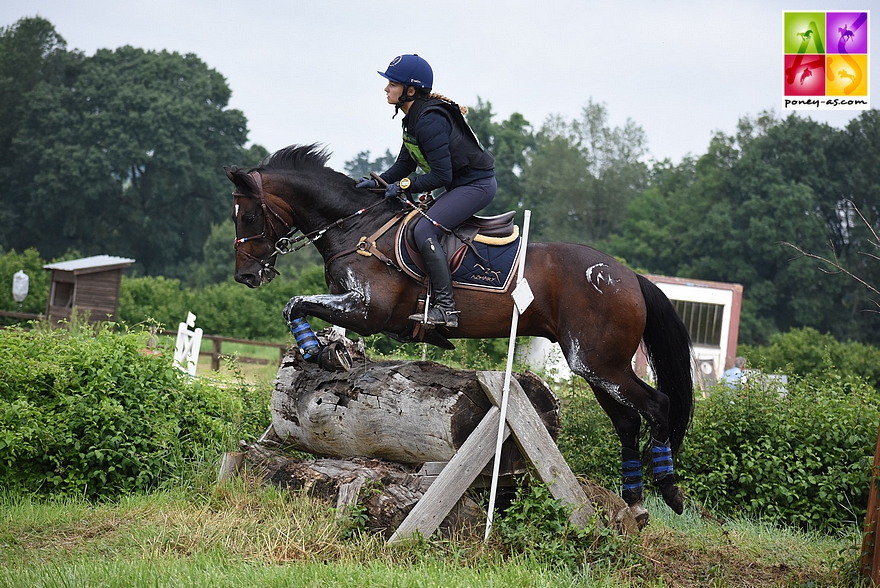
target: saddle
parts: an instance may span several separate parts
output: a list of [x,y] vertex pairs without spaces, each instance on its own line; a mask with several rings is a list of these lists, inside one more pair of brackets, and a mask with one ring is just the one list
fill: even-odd
[[[440,242],[446,255],[452,273],[459,269],[468,251],[471,250],[480,257],[473,243],[482,243],[488,245],[508,245],[519,237],[519,229],[513,222],[515,211],[509,211],[502,214],[493,216],[472,216],[450,233],[443,233],[440,238]],[[426,272],[423,260],[416,245],[414,237],[414,229],[419,212],[413,211],[405,217],[401,227],[402,239],[407,254],[415,266],[422,272]]]
[[[513,222],[515,211],[510,211],[503,214],[489,217],[473,216],[449,233],[444,233],[440,240],[450,264],[454,287],[499,292],[506,292],[516,270],[522,241],[519,236],[519,229]],[[427,284],[428,279],[423,260],[415,245],[413,235],[414,219],[421,214],[419,210],[408,212],[402,211],[390,219],[370,236],[361,237],[356,247],[336,254],[327,264],[339,257],[353,252],[365,256],[374,256],[385,264],[398,270],[420,283]],[[414,323],[412,335],[387,333],[399,341],[424,341],[445,349],[455,349],[440,329],[426,329],[419,323]],[[376,247],[378,239],[395,226],[394,251],[390,257]],[[425,294],[418,299],[416,313],[424,312]]]

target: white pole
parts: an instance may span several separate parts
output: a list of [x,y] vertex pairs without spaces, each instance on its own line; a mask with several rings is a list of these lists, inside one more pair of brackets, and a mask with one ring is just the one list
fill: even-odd
[[[525,310],[531,300],[531,293],[523,277],[525,265],[531,210],[524,210],[524,218],[522,240],[516,287],[513,293],[514,301],[514,306],[511,324],[507,362],[503,386],[499,425],[492,476],[487,520],[484,541],[488,540],[492,527],[499,474],[500,460],[506,422],[506,416],[518,324],[518,318],[520,313]],[[527,298],[524,302],[520,302],[517,295],[522,285],[528,291]]]

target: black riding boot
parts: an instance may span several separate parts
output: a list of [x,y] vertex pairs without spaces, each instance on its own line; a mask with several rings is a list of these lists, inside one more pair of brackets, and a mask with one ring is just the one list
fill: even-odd
[[[427,238],[420,251],[431,283],[432,300],[428,311],[426,324],[434,326],[444,326],[455,329],[458,325],[458,313],[455,309],[451,275],[445,254],[439,243],[432,238]],[[425,319],[424,314],[414,314],[409,316],[410,320],[421,322]]]

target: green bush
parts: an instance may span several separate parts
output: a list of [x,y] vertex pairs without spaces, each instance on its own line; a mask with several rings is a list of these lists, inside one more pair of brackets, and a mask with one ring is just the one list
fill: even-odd
[[223,387],[190,377],[173,367],[171,349],[158,354],[147,348],[148,332],[113,333],[109,327],[73,327],[69,330],[43,328],[27,331],[16,327],[0,331],[0,472],[0,487],[46,495],[73,495],[89,497],[113,497],[125,493],[153,488],[165,481],[177,478],[190,461],[210,454],[217,458],[231,440],[239,438],[242,423],[252,427],[254,405],[242,401],[249,392],[233,386]]
[[870,476],[880,420],[880,406],[876,392],[860,379],[826,378],[823,382],[795,377],[787,386],[787,390],[746,384],[735,389],[718,387],[711,390],[708,397],[697,402],[693,424],[678,460],[679,476],[688,494],[723,514],[757,517],[767,521],[824,532],[834,532],[863,519],[866,510]]
[[[120,317],[123,322],[132,325],[151,319],[172,330],[191,312],[197,316],[196,326],[202,328],[205,333],[261,341],[285,341],[290,335],[281,313],[291,296],[326,293],[327,289],[323,275],[323,266],[312,266],[291,277],[279,276],[272,283],[254,290],[231,280],[195,290],[182,288],[179,280],[160,277],[123,277],[120,300]],[[314,329],[318,330],[327,324],[315,319],[309,319]]]
[[590,388],[579,378],[574,378],[570,383],[554,386],[554,390],[560,398],[560,432],[556,442],[573,472],[610,488],[618,488],[620,484],[621,466],[621,451],[619,439],[615,432],[610,419],[597,402]]
[[767,372],[780,372],[792,375],[826,377],[826,375],[845,374],[864,378],[876,388],[880,388],[880,348],[856,342],[839,342],[830,335],[820,333],[814,329],[807,327],[773,335],[767,346],[754,348],[746,345],[739,346],[739,353],[747,358],[751,366],[757,367]]
[[193,297],[190,292],[181,289],[179,280],[160,277],[131,277],[123,276],[120,290],[119,319],[127,324],[132,325],[149,320],[154,321],[173,331],[179,323],[185,321],[192,302]]
[[628,556],[625,540],[612,528],[598,524],[598,515],[585,527],[580,527],[570,522],[571,508],[554,498],[544,483],[532,477],[517,487],[515,499],[503,513],[496,526],[503,548],[507,554],[527,557],[541,563],[567,567],[579,567],[599,561],[620,560]]

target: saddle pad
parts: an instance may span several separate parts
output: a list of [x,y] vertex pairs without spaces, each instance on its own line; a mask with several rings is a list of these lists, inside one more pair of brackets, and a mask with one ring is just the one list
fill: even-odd
[[[452,274],[454,287],[485,290],[505,291],[510,283],[517,269],[522,239],[517,238],[510,243],[503,245],[491,245],[478,242],[474,243],[475,252],[470,247],[466,247],[466,253],[461,263]],[[420,281],[426,279],[426,273],[417,267],[403,242],[405,238],[404,231],[399,231],[396,242],[395,255],[400,266],[408,275]]]

